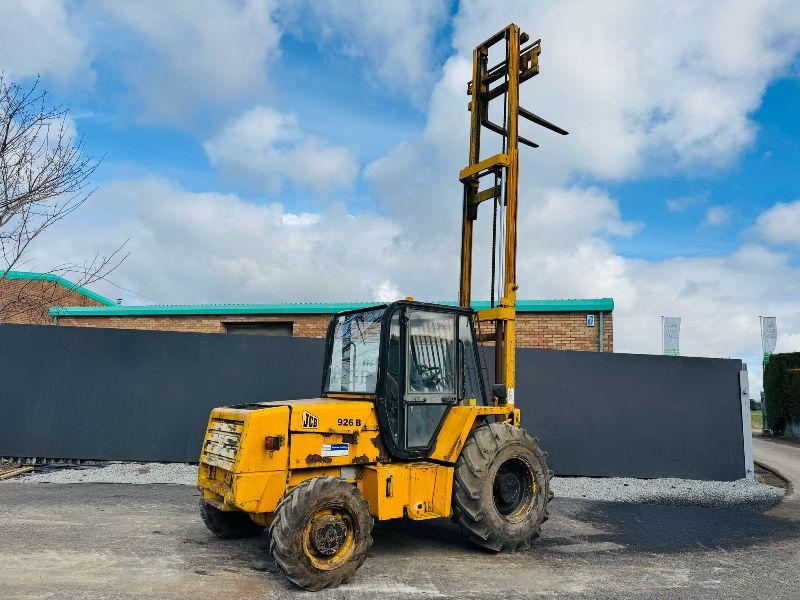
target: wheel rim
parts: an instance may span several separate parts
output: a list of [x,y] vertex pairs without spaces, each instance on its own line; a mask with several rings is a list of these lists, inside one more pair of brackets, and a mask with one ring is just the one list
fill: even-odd
[[331,570],[337,568],[352,556],[354,548],[354,539],[353,520],[349,513],[339,507],[326,507],[316,511],[308,521],[304,530],[303,543],[304,554],[315,567],[321,570]]
[[507,520],[513,522],[518,521],[531,511],[539,488],[533,470],[527,462],[518,457],[514,457],[501,464],[495,475],[493,485],[493,498],[495,507],[498,513]]

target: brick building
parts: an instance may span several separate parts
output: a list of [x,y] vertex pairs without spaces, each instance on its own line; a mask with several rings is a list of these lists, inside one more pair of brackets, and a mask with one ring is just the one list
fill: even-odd
[[[150,306],[64,306],[50,308],[50,314],[54,324],[68,326],[143,329],[190,332],[275,335],[305,337],[325,337],[329,321],[335,312],[371,306],[376,303],[348,303],[330,304],[296,303],[291,304],[194,305]],[[516,338],[519,347],[613,352],[613,298],[595,299],[535,300],[522,300],[517,303]],[[486,308],[488,303],[476,302],[474,308]],[[484,334],[491,329],[483,328]]]
[[114,306],[115,302],[83,287],[78,286],[56,274],[16,271],[9,271],[0,278],[0,322],[30,324],[48,324],[52,322],[48,309],[54,305],[85,307]]

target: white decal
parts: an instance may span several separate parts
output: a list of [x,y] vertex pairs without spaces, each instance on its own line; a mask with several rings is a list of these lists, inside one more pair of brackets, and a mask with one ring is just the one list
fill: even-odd
[[322,444],[321,457],[328,457],[349,456],[349,443],[340,443],[338,444]]

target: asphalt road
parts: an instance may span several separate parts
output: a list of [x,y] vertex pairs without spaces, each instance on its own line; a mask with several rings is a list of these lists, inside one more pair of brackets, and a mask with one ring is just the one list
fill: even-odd
[[790,442],[762,436],[760,433],[754,432],[753,438],[754,459],[774,469],[793,484],[788,497],[796,501],[800,501],[800,452],[800,445]]
[[782,503],[769,511],[769,515],[780,518],[789,519],[800,522],[800,445],[781,440],[763,436],[759,433],[753,432],[753,441],[754,459],[758,461],[772,469],[790,482],[786,497]]
[[[530,552],[498,555],[477,550],[466,544],[450,521],[382,523],[374,531],[375,543],[364,566],[350,585],[316,594],[313,598],[513,598],[534,596],[632,598],[800,598],[800,521],[748,510],[641,505],[556,499],[542,538]],[[197,492],[189,486],[96,484],[24,484],[7,482],[0,484],[0,598],[97,598],[222,599],[312,597],[289,587],[266,556],[266,539],[219,541],[204,528],[196,512]]]

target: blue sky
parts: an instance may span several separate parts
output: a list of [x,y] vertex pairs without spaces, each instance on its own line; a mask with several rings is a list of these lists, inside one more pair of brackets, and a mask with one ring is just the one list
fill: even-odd
[[[29,255],[26,267],[43,270],[112,251],[125,241],[129,257],[97,290],[130,303],[330,301],[413,296],[431,299],[454,297],[457,280],[460,193],[456,174],[466,161],[468,117],[465,90],[473,46],[512,20],[543,40],[542,73],[523,88],[522,104],[571,131],[567,139],[523,126],[542,146],[522,156],[519,291],[523,297],[615,297],[617,351],[658,352],[660,314],[683,315],[685,354],[758,357],[758,314],[779,316],[779,349],[800,348],[800,23],[800,9],[795,2],[642,3],[634,2],[393,2],[276,0],[112,3],[50,0],[0,3],[0,66],[10,78],[25,83],[40,73],[43,86],[68,106],[87,153],[106,156],[95,177],[97,192],[79,212],[53,230]],[[478,257],[478,278],[489,272],[485,257]],[[488,231],[480,230],[476,244],[485,249]]]
[[[612,239],[613,248],[624,256],[661,260],[676,256],[719,256],[735,250],[759,213],[777,202],[800,197],[796,171],[800,158],[800,79],[791,75],[769,82],[760,106],[749,116],[757,127],[757,137],[729,166],[661,175],[655,173],[612,184],[597,178],[578,177],[583,183],[604,185],[618,201],[625,218],[642,224],[635,236]],[[308,40],[306,36],[286,34],[280,42],[282,57],[273,70],[271,104],[281,110],[298,114],[303,129],[353,151],[361,164],[367,164],[389,153],[392,149],[418,134],[426,125],[425,105],[413,105],[406,97],[376,83],[359,59],[337,54]],[[213,123],[224,123],[225,114],[212,111],[192,123],[169,126],[140,120],[121,80],[101,54],[93,62],[97,81],[89,88],[62,87],[45,77],[43,83],[70,107],[90,153],[106,156],[104,165],[97,175],[97,183],[143,173],[162,175],[193,191],[237,192],[242,197],[256,202],[266,200],[258,187],[238,185],[223,177],[211,166],[201,144]],[[437,75],[453,50],[450,46],[450,21],[445,21],[437,31],[436,52],[431,55],[430,72]],[[320,210],[319,199],[288,184],[280,198],[291,210]],[[370,201],[369,188],[360,177],[346,201],[351,210],[381,209]],[[722,223],[710,224],[702,219],[711,206],[722,207]],[[250,95],[240,108],[261,99]],[[682,208],[669,209],[669,201],[676,202]],[[428,90],[420,90],[419,98],[423,100]]]
[[[800,197],[800,183],[797,172],[800,161],[800,79],[793,77],[774,80],[766,89],[761,106],[750,116],[758,128],[757,138],[732,165],[722,169],[661,177],[647,178],[609,187],[627,217],[645,223],[645,227],[633,238],[615,241],[615,248],[626,256],[661,259],[677,256],[722,255],[730,252],[739,245],[759,213],[776,203]],[[730,216],[718,227],[703,222],[703,217],[710,206],[724,206]],[[667,203],[671,200],[685,200],[686,208],[678,211],[670,210]]]
[[[349,148],[363,165],[381,157],[422,130],[426,122],[424,106],[411,103],[408,98],[376,83],[361,61],[323,49],[299,35],[286,34],[280,41],[281,58],[271,71],[271,90],[247,95],[238,109],[243,110],[268,98],[270,104],[279,110],[296,114],[303,129],[336,145]],[[235,111],[228,107],[223,111],[209,111],[187,123],[164,124],[140,119],[113,67],[100,54],[94,62],[97,80],[91,88],[76,89],[67,87],[56,92],[75,114],[88,151],[96,155],[106,155],[105,164],[98,174],[98,181],[115,179],[130,173],[156,173],[169,178],[188,190],[228,192],[232,190],[253,202],[268,201],[262,190],[245,185],[240,186],[220,176],[210,163],[201,143]],[[319,209],[319,199],[289,184],[280,199],[295,211]],[[437,33],[438,48],[430,67],[431,73],[438,74],[449,52],[446,23]],[[358,211],[368,194],[363,180],[356,180],[355,193],[348,195],[347,204]],[[424,102],[429,90],[419,91],[420,101]],[[45,78],[44,85],[54,85]]]

